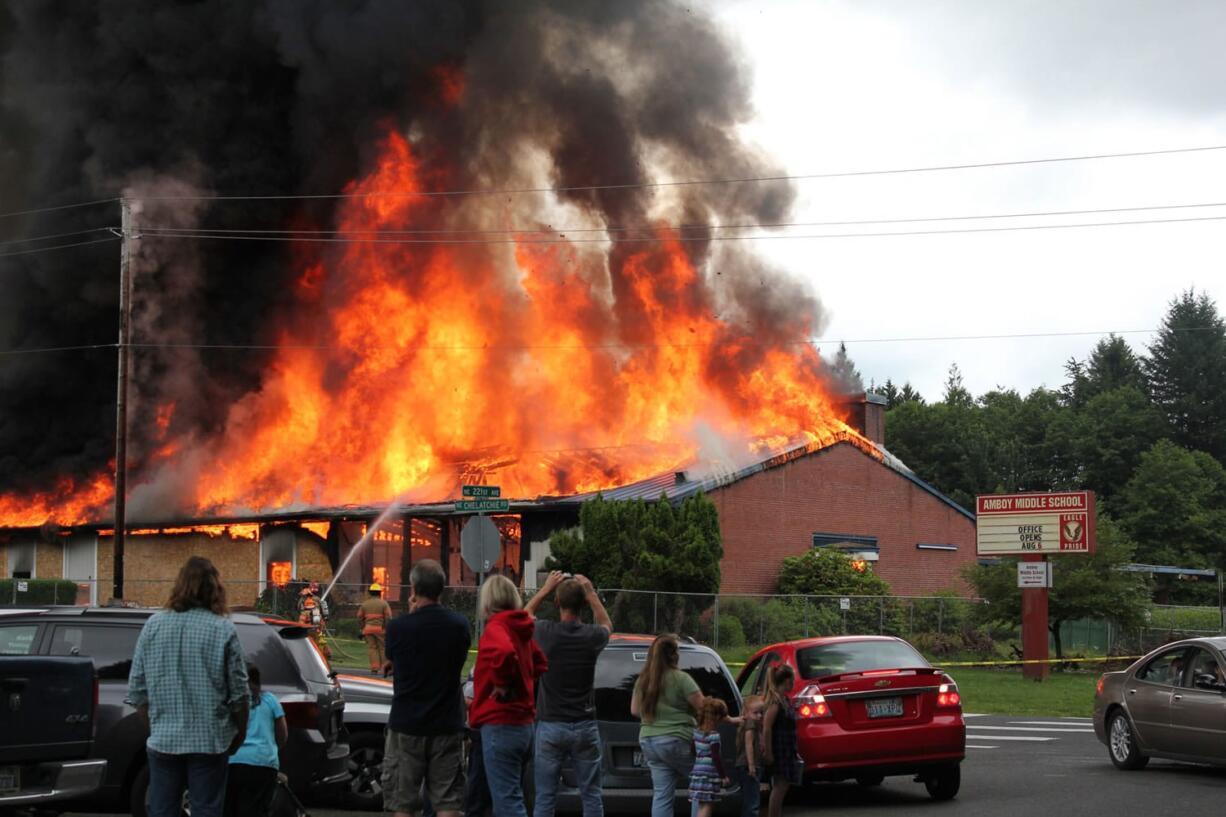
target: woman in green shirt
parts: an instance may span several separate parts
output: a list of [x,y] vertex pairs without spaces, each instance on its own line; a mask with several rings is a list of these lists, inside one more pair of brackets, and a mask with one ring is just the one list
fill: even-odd
[[693,732],[696,724],[695,715],[701,708],[704,696],[691,676],[679,669],[679,647],[677,635],[665,634],[657,637],[650,648],[645,666],[635,685],[630,712],[642,720],[639,739],[643,754],[651,774],[653,786],[652,817],[672,817],[677,780],[688,781],[694,763]]

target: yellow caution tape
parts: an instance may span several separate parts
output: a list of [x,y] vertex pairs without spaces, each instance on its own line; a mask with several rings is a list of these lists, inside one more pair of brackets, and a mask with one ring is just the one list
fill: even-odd
[[1121,661],[1130,661],[1138,659],[1143,656],[1110,656],[1108,657],[1081,658],[1026,659],[1022,660],[994,661],[948,662],[933,665],[940,667],[981,667],[1044,664],[1083,663],[1101,663]]

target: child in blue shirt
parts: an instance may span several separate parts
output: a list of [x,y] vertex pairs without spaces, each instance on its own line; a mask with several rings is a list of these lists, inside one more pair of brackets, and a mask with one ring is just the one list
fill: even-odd
[[230,757],[224,812],[226,817],[266,817],[276,788],[279,769],[279,748],[285,744],[288,736],[288,729],[283,709],[275,696],[262,690],[259,669],[250,663],[247,668],[251,699],[246,737],[240,748]]

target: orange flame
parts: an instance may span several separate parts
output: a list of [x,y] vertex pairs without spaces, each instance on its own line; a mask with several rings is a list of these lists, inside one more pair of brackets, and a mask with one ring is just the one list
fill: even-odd
[[[801,326],[795,343],[768,348],[747,329],[719,316],[711,289],[683,244],[661,228],[655,242],[604,245],[518,242],[515,246],[350,242],[322,260],[304,260],[296,289],[303,311],[321,311],[309,329],[285,329],[262,386],[232,406],[224,433],[205,448],[193,443],[203,466],[182,511],[202,514],[390,500],[403,495],[426,502],[453,498],[463,480],[502,485],[503,496],[527,498],[589,491],[632,482],[693,462],[710,432],[758,454],[799,438],[818,447],[837,439],[863,440],[843,422],[823,383],[821,361]],[[338,218],[340,230],[357,235],[426,222],[439,202],[419,195],[421,170],[407,140],[394,132],[386,138],[372,173],[350,185]],[[109,500],[110,478],[102,475],[85,487],[67,483],[51,495],[18,499],[0,496],[0,524],[12,526],[87,519]],[[440,94],[459,100],[463,77],[438,76]],[[162,467],[172,470],[185,453],[169,446]],[[169,426],[173,404],[158,412],[158,426]],[[330,338],[326,349],[313,339]]]

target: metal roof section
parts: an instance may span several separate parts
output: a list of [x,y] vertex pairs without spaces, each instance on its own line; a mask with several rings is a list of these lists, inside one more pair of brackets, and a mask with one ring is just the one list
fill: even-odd
[[687,471],[665,473],[626,486],[553,499],[555,504],[575,504],[584,502],[599,495],[609,500],[626,500],[641,499],[653,501],[663,496],[673,502],[678,502],[700,491],[706,493],[806,456],[820,454],[840,444],[848,444],[881,463],[972,521],[976,515],[918,477],[908,466],[882,446],[854,433],[838,432],[833,440],[793,444],[763,460],[736,471],[716,472],[704,478],[692,478]]

